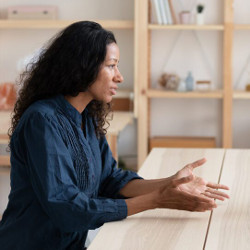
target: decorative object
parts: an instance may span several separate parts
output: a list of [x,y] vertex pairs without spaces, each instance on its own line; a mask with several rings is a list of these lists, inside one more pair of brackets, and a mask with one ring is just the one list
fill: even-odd
[[180,23],[183,24],[189,24],[190,22],[191,16],[191,12],[189,11],[182,11],[179,13]]
[[189,91],[193,91],[194,89],[194,79],[192,75],[191,71],[189,71],[187,76],[185,80],[186,84],[186,90]]
[[16,88],[14,84],[15,83],[4,83],[0,84],[0,110],[9,110],[13,109],[14,105],[16,101]]
[[207,91],[211,90],[211,81],[207,80],[198,80],[200,81],[196,81],[196,89],[199,91]]
[[180,79],[179,85],[177,91],[180,92],[186,92],[186,82],[182,79]]
[[178,88],[179,82],[180,80],[178,76],[174,74],[171,74],[163,73],[159,79],[158,82],[159,85],[167,90],[169,90],[176,91]]
[[200,4],[198,4],[196,10],[197,10],[196,19],[196,24],[199,25],[203,25],[204,23],[204,5]]
[[250,91],[250,84],[247,84],[246,87],[246,91]]
[[20,20],[25,19],[25,20],[30,19],[39,19],[48,20],[57,19],[57,13],[58,11],[56,6],[42,6],[30,5],[27,5],[23,6],[13,6],[8,8],[8,19]]

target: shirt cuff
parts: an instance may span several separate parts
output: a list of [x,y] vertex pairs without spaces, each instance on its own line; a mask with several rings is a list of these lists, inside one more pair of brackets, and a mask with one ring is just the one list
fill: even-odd
[[127,216],[127,211],[128,213],[127,209],[127,205],[124,199],[119,199],[115,200],[117,201],[118,208],[118,212],[120,219],[125,219]]

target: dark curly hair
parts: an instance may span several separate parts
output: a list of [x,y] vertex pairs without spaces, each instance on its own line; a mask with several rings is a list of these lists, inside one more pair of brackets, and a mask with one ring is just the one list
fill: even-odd
[[[19,92],[19,95],[14,107],[12,118],[11,126],[8,132],[10,139],[22,115],[29,106],[37,100],[49,98],[59,94],[65,95],[76,96],[81,92],[86,91],[91,84],[96,80],[101,64],[104,62],[107,50],[107,45],[111,43],[117,43],[113,33],[102,28],[100,24],[88,21],[81,21],[72,24],[60,32],[53,38],[48,43],[41,51],[39,57],[27,66],[25,71],[21,74],[19,82],[22,87]],[[106,128],[103,127],[107,121],[107,117],[111,109],[111,103],[105,103],[94,100],[89,103],[88,108],[89,114],[93,117],[96,122],[96,133],[98,136],[106,134]]]

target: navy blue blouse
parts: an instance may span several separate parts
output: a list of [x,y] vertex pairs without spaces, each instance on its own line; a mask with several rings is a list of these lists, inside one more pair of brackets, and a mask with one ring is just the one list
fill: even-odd
[[[83,249],[88,229],[94,229],[106,222],[124,219],[127,215],[127,207],[123,197],[119,196],[120,189],[133,179],[140,178],[136,173],[121,170],[116,167],[116,162],[113,158],[105,137],[98,139],[95,134],[93,119],[88,116],[87,109],[81,114],[60,95],[52,99],[38,101],[31,105],[22,116],[11,140],[11,190],[8,204],[0,224],[0,245],[2,250],[11,250],[18,249],[22,250],[67,249]],[[81,127],[83,122],[83,131]]]

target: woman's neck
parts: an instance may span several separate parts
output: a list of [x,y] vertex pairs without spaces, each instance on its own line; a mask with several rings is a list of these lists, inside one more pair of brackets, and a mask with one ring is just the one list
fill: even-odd
[[68,96],[70,95],[64,96],[67,101],[80,113],[82,113],[86,107],[92,99],[89,95],[88,92],[80,92],[76,97]]

